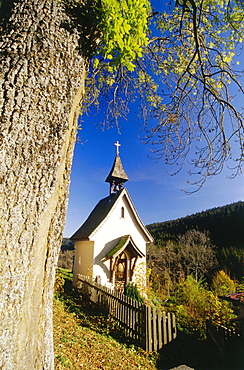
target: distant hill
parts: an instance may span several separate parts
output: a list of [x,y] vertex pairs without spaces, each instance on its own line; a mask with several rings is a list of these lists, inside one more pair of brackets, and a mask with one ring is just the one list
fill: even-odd
[[244,248],[244,202],[240,201],[224,206],[215,208],[181,218],[175,220],[151,224],[147,226],[148,229],[154,238],[156,244],[163,244],[168,240],[176,240],[178,235],[183,234],[190,229],[196,229],[201,231],[205,230],[209,230],[212,241],[219,249],[232,247],[239,248]]
[[69,250],[74,250],[74,242],[72,241],[68,238],[63,238],[61,248],[62,251]]
[[215,266],[216,270],[223,269],[229,273],[232,278],[237,278],[239,281],[244,280],[244,202],[240,201],[224,206],[215,208],[171,221],[151,224],[147,226],[148,229],[154,238],[155,244],[159,246],[164,246],[168,240],[177,241],[177,236],[183,234],[190,229],[196,229],[201,231],[205,230],[209,231],[212,242],[216,247],[217,266]]

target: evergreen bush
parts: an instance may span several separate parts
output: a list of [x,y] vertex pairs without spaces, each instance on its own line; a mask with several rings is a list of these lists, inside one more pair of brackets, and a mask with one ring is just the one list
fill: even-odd
[[129,297],[138,301],[141,303],[144,303],[144,301],[142,297],[141,296],[136,284],[132,282],[131,282],[126,285],[124,294]]

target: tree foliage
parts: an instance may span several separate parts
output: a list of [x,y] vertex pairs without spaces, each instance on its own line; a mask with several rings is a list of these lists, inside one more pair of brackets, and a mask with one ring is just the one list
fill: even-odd
[[[231,160],[234,168],[231,176],[240,173],[243,162],[243,111],[236,106],[235,95],[242,96],[244,91],[240,80],[243,75],[240,65],[239,55],[242,50],[243,37],[244,15],[242,2],[237,0],[185,0],[165,3],[163,11],[153,10],[148,18],[148,5],[144,2],[108,0],[109,3],[101,2],[103,11],[119,14],[119,21],[103,21],[103,41],[99,42],[96,52],[100,53],[100,58],[96,56],[91,66],[91,74],[87,81],[87,87],[90,91],[88,105],[92,103],[97,107],[105,103],[107,107],[104,120],[107,125],[117,124],[120,117],[126,118],[129,108],[129,103],[139,97],[139,113],[144,122],[145,133],[144,140],[155,145],[154,155],[158,158],[164,158],[165,162],[173,166],[173,174],[181,169],[188,159],[193,168],[190,172],[193,176],[193,182],[198,190],[208,178],[221,172],[226,161]],[[131,18],[121,10],[120,6],[128,8]],[[137,21],[135,32],[140,39],[135,38],[133,21]],[[137,47],[131,42],[131,37],[136,39]],[[145,17],[147,17],[150,33],[145,23]],[[144,21],[139,20],[138,14],[142,14]],[[125,43],[121,44],[122,35]]]
[[158,290],[160,291],[165,290],[168,296],[169,296],[173,286],[173,284],[177,283],[180,277],[184,275],[182,268],[180,254],[179,256],[177,245],[170,241],[164,246],[157,246],[153,244],[149,245],[147,249],[147,262],[151,272],[150,277],[150,283],[154,290]]
[[72,271],[73,269],[74,257],[75,253],[74,250],[66,250],[62,251],[62,249],[59,255],[58,263],[58,267],[70,270]]
[[187,275],[193,275],[196,281],[204,277],[209,270],[214,266],[215,260],[215,252],[208,232],[201,232],[197,230],[188,230],[184,235],[180,235],[178,243],[179,243],[180,253],[182,258],[182,262],[183,268]]
[[207,232],[201,232],[197,230],[190,230],[184,234],[179,236],[178,243],[173,243],[172,241],[168,241],[165,245],[158,246],[150,245],[147,251],[147,259],[148,265],[151,270],[151,283],[156,290],[164,291],[169,296],[173,288],[178,282],[187,278],[187,276],[192,275],[196,281],[206,277],[213,267],[215,260],[215,252],[214,247]]
[[212,291],[217,295],[226,295],[235,292],[236,290],[237,285],[234,280],[233,280],[227,275],[225,271],[221,270],[214,275],[212,282]]
[[149,46],[157,55],[157,66],[162,72],[162,83],[167,86],[168,100],[155,108],[159,118],[158,124],[148,129],[148,139],[162,147],[155,151],[159,158],[164,155],[168,164],[177,164],[181,167],[184,163],[189,152],[194,169],[191,173],[197,176],[195,182],[196,186],[202,186],[206,178],[219,173],[222,169],[225,161],[233,156],[231,148],[231,142],[238,141],[239,153],[235,159],[236,171],[240,170],[243,159],[243,117],[242,112],[238,112],[233,103],[233,96],[230,92],[230,85],[238,93],[243,94],[243,89],[239,81],[241,75],[233,58],[243,39],[243,8],[240,2],[232,1],[186,1],[178,1],[171,14],[165,12],[158,17],[158,27],[164,37],[156,38]]
[[151,12],[151,8],[149,0],[126,0],[122,1],[114,0],[93,0],[89,1],[79,0],[63,0],[66,9],[76,20],[76,25],[78,25],[81,33],[84,37],[82,38],[83,44],[81,46],[83,53],[88,53],[90,57],[95,56],[91,64],[96,71],[100,63],[102,68],[111,73],[121,66],[130,71],[135,70],[135,60],[142,55],[143,47],[147,46],[148,42],[148,17]]
[[[98,47],[97,54],[101,54],[102,58],[109,61],[109,71],[112,71],[120,65],[124,66],[130,71],[134,70],[135,66],[133,62],[135,59],[142,56],[142,48],[148,44],[148,39],[147,35],[148,31],[148,17],[150,10],[150,4],[148,0],[129,0],[125,1],[109,0],[101,0],[103,18],[102,16],[101,27],[102,40]],[[98,66],[99,59],[95,59],[94,63],[94,67]]]
[[231,276],[239,280],[243,277],[244,273],[244,249],[233,246],[229,246],[231,247],[226,247],[219,250],[217,256],[219,263],[220,268],[222,268],[230,272]]
[[202,338],[206,338],[206,320],[209,319],[215,324],[222,325],[226,325],[230,324],[232,319],[237,317],[234,314],[230,304],[226,302],[219,300],[217,296],[211,291],[200,281],[197,282],[192,276],[188,276],[184,281],[179,282],[175,288],[174,296],[177,303],[175,307],[179,322],[180,328],[186,332],[192,334],[197,334],[198,337]]

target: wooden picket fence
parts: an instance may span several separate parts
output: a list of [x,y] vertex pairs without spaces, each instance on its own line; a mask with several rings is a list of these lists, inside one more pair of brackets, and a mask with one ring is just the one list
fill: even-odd
[[165,345],[175,339],[177,334],[175,314],[171,313],[166,313],[159,310],[155,307],[143,304],[120,293],[99,284],[92,280],[88,276],[78,275],[77,286],[78,291],[84,296],[86,296],[89,300],[103,308],[106,312],[108,314],[115,318],[119,325],[123,330],[126,336],[149,352],[158,351]]

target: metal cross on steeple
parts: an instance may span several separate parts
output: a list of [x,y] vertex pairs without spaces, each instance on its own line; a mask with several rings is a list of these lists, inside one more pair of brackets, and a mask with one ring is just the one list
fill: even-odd
[[121,143],[120,145],[118,141],[115,143],[114,144],[116,147],[116,153],[118,156],[119,152],[119,148],[121,145]]

